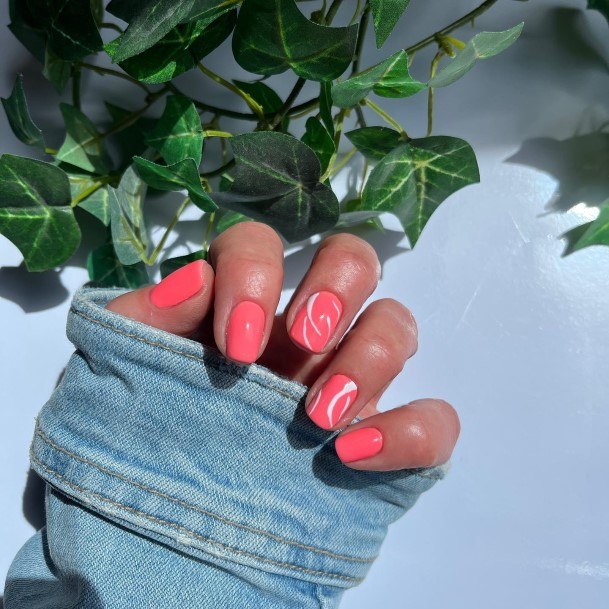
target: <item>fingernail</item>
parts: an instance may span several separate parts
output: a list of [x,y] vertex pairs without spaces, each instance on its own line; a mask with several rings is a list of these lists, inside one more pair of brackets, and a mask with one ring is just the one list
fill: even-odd
[[202,289],[203,285],[203,265],[206,263],[202,260],[196,260],[178,269],[166,277],[150,291],[149,296],[151,301],[156,307],[163,308],[170,307],[181,303],[194,295]]
[[326,381],[309,404],[306,410],[311,420],[324,429],[329,429],[337,423],[357,397],[358,391],[356,383],[346,376],[339,374],[335,374]]
[[335,449],[342,462],[347,463],[372,457],[380,452],[383,446],[383,440],[382,433],[377,429],[373,427],[367,427],[358,429],[337,437],[335,441]]
[[337,325],[342,313],[342,305],[337,296],[327,291],[323,291],[312,294],[297,314],[290,330],[290,337],[300,345],[316,353],[322,351],[331,337]]
[[227,356],[231,359],[244,363],[251,363],[256,360],[259,354],[265,323],[265,312],[257,303],[249,301],[243,301],[233,308],[228,322],[226,340]]

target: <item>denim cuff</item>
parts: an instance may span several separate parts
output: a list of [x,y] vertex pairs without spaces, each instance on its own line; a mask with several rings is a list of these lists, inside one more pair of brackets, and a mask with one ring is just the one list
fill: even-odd
[[333,449],[335,434],[315,426],[306,415],[303,404],[307,388],[260,365],[238,366],[215,350],[125,317],[104,308],[105,303],[128,290],[122,289],[81,288],[74,294],[67,320],[67,336],[76,348],[55,391],[38,416],[31,451],[31,467],[52,486],[85,507],[126,528],[156,540],[187,555],[228,567],[235,563],[320,584],[348,588],[362,581],[378,553],[389,526],[444,474],[445,467],[387,472],[356,471],[343,465]]

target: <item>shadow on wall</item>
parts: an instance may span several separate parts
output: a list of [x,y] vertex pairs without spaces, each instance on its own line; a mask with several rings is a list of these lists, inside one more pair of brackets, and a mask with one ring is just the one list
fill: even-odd
[[[583,116],[573,136],[562,140],[549,137],[535,138],[524,142],[517,153],[508,158],[506,162],[524,165],[543,172],[554,178],[558,184],[554,193],[546,205],[546,213],[564,213],[580,205],[591,208],[596,208],[605,202],[609,197],[609,134],[606,130],[609,125],[609,103],[603,116]],[[560,8],[549,12],[548,26],[554,30],[561,43],[561,52],[565,55],[559,59],[589,70],[592,66],[598,68],[600,82],[605,82],[609,92],[609,64],[595,44],[595,36],[589,27],[582,11],[576,9]],[[572,252],[572,246],[586,229],[588,225],[582,225],[560,236],[567,241],[563,256]],[[584,133],[581,125],[586,118],[590,124]],[[572,121],[574,117],[565,117]]]

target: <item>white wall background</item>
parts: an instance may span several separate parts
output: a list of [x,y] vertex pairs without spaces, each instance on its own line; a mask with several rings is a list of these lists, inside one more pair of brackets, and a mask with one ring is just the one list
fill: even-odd
[[[394,297],[409,305],[419,320],[421,350],[384,397],[385,408],[420,397],[445,397],[459,409],[463,430],[450,473],[405,518],[392,526],[381,554],[365,583],[345,595],[344,607],[399,609],[406,607],[592,609],[606,606],[609,595],[609,496],[606,468],[609,458],[609,248],[593,248],[562,259],[561,233],[589,219],[586,204],[609,197],[609,135],[597,131],[609,118],[609,28],[598,13],[584,11],[585,0],[537,0],[525,3],[504,0],[461,36],[467,38],[479,29],[500,30],[525,20],[523,37],[505,54],[481,63],[457,84],[437,92],[435,133],[466,137],[477,150],[483,181],[454,195],[432,219],[414,252],[398,232],[361,231],[378,249],[383,261],[383,278],[376,297]],[[20,252],[0,236],[0,575],[2,579],[16,551],[40,522],[36,483],[26,486],[29,445],[36,413],[47,399],[72,349],[64,334],[65,317],[73,291],[87,279],[81,250],[64,269],[31,276],[22,269]],[[0,10],[1,29],[0,96],[8,95],[16,72],[23,72],[35,119],[58,135],[60,120],[53,92],[35,63],[4,28],[8,21],[6,2]],[[396,32],[379,55],[370,39],[366,65],[442,27],[477,4],[472,0],[413,0]],[[92,76],[84,107],[99,107],[101,98],[138,106],[114,80]],[[401,118],[412,135],[424,134],[425,99],[387,101],[387,108]],[[315,248],[310,246],[286,259],[287,285],[293,290]],[[0,152],[29,153],[11,134],[2,115]],[[198,73],[181,78],[182,87],[204,96],[213,91]],[[425,78],[431,51],[416,57],[414,75]],[[271,81],[285,95],[292,83],[285,75]],[[217,68],[231,59],[216,51],[209,62]],[[152,213],[152,223],[165,223],[172,210]],[[222,91],[214,89],[218,105],[234,103]],[[568,214],[555,213],[555,207],[583,203]],[[183,225],[198,242],[197,222]],[[235,67],[235,76],[247,76]]]

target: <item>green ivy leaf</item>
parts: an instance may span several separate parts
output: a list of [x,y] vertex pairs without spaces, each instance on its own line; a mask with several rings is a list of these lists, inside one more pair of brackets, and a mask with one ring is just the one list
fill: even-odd
[[233,53],[240,66],[251,72],[266,75],[282,73],[290,67],[298,76],[311,80],[330,80],[338,77],[346,70],[353,57],[357,36],[357,24],[347,27],[328,27],[313,23],[301,13],[294,0],[244,0],[240,10],[233,39]]
[[58,93],[62,93],[67,83],[71,76],[72,68],[72,63],[61,59],[47,46],[45,52],[43,74],[46,79],[50,82]]
[[210,212],[218,208],[210,196],[204,189],[201,184],[197,166],[193,159],[189,158],[167,166],[157,164],[140,157],[134,157],[133,161],[141,178],[150,186],[156,189],[164,191],[174,191],[187,190],[192,201],[201,209]]
[[399,133],[395,130],[390,128],[378,126],[371,126],[357,129],[347,132],[345,135],[357,149],[369,159],[377,160],[382,158],[398,146],[402,139]]
[[110,211],[110,219],[111,233],[115,251],[120,262],[125,265],[132,265],[144,259],[148,242],[148,238],[143,215],[143,204],[146,192],[146,186],[135,172],[132,166],[124,172],[117,189],[108,186],[108,204]]
[[606,18],[609,24],[609,0],[588,0],[587,7],[589,9],[597,10]]
[[78,247],[81,237],[80,231],[70,206],[70,188],[68,178],[64,171],[50,163],[4,154],[0,159],[0,233],[6,236],[23,254],[26,266],[29,271],[44,271],[62,263],[71,257]]
[[195,20],[206,20],[209,24],[225,13],[231,10],[238,4],[238,0],[183,0],[179,2],[172,0],[142,0],[137,3],[111,2],[107,9],[130,23],[125,32],[118,37],[116,45],[113,49],[113,61],[119,63],[129,58],[144,52],[162,39],[174,28],[179,24]]
[[332,87],[332,97],[336,105],[340,107],[350,107],[356,105],[372,91],[378,95],[385,97],[409,97],[426,88],[427,85],[413,79],[409,73],[407,53],[401,50],[380,63],[367,69]]
[[203,131],[200,116],[191,100],[182,96],[171,95],[166,98],[166,104],[163,114],[152,131],[147,135],[146,142],[149,146],[157,150],[168,164],[173,164],[188,158],[194,159],[197,166],[201,163],[203,142]]
[[123,287],[132,289],[136,289],[149,283],[148,273],[145,264],[141,261],[131,265],[123,265],[117,256],[111,241],[91,251],[88,255],[86,265],[91,282],[90,287]]
[[[139,54],[120,62],[120,67],[126,72],[140,81],[149,84],[157,84],[169,81],[179,75],[193,68],[197,62],[215,49],[230,35],[236,22],[236,11],[232,10],[210,23],[209,19],[204,19],[177,26],[150,48]],[[110,57],[114,59],[115,54],[120,42],[120,37],[105,45],[105,49]]]
[[600,212],[596,219],[568,231],[564,236],[568,240],[568,245],[564,255],[569,254],[581,249],[595,245],[600,245],[609,246],[609,199],[600,206]]
[[23,87],[23,76],[20,74],[16,77],[11,95],[7,98],[0,98],[8,119],[9,124],[16,137],[25,144],[44,150],[45,146],[43,136],[41,131],[32,120],[30,115]]
[[66,137],[56,156],[57,159],[88,171],[103,174],[110,170],[112,163],[104,145],[103,138],[97,130],[91,120],[75,107],[61,102],[60,107],[66,127]]
[[371,172],[363,192],[362,203],[362,210],[385,211],[397,215],[413,248],[431,215],[447,197],[463,187],[479,181],[479,173],[475,155],[469,144],[461,139],[444,136],[433,136],[401,144],[381,160]]
[[200,250],[184,255],[166,259],[162,261],[159,268],[160,268],[161,277],[163,278],[186,265],[197,260],[206,260],[207,256],[205,250]]
[[11,21],[8,28],[11,32],[32,55],[43,64],[45,59],[46,35],[42,23],[37,19],[30,9],[26,1],[22,0],[9,0],[9,13]]
[[63,60],[74,61],[96,52],[102,48],[102,41],[89,3],[83,6],[82,0],[27,0],[28,6],[46,33],[48,43],[55,54]]
[[435,88],[450,85],[472,69],[478,60],[494,56],[511,46],[518,39],[525,23],[520,23],[512,28],[498,32],[482,32],[474,36],[461,51],[457,52],[456,56],[429,81],[428,85]]
[[223,232],[232,226],[239,223],[247,221],[251,221],[252,219],[240,213],[227,210],[223,211],[219,220],[216,225],[216,230],[218,234]]
[[229,191],[224,193],[214,193],[214,199],[221,206],[267,223],[274,227],[289,241],[298,241],[335,226],[339,211],[337,198],[329,187],[320,183],[321,169],[319,161],[313,150],[292,136],[276,132],[254,132],[236,136],[229,139],[237,165],[232,172],[234,181]]
[[[107,226],[110,224],[110,213],[108,200],[109,196],[107,186],[102,186],[93,191],[90,195],[78,203],[78,207],[83,209],[95,217]],[[71,172],[68,175],[72,201],[86,192],[99,185],[98,177],[90,174],[75,173]]]
[[322,172],[325,172],[332,157],[335,151],[334,141],[326,129],[318,119],[314,117],[309,117],[306,123],[306,131],[302,138],[302,142],[309,146],[316,154],[320,162]]
[[[120,166],[131,164],[133,156],[142,154],[147,149],[146,138],[146,133],[150,132],[156,124],[156,119],[140,116],[134,123],[114,134],[111,137],[116,140],[121,152]],[[107,110],[113,122],[117,123],[126,119],[126,117],[132,115],[131,111],[114,105],[108,102],[104,102]]]
[[344,210],[340,215],[336,228],[347,228],[365,223],[373,222],[378,228],[383,226],[378,224],[378,217],[384,212],[371,210],[366,210],[362,208],[362,200],[358,198],[347,201],[344,205]]
[[320,84],[319,107],[320,117],[331,137],[334,138],[335,133],[334,124],[332,116],[332,98],[331,93],[332,85],[332,81],[321,81]]
[[380,48],[385,42],[393,30],[398,21],[408,5],[410,0],[370,0],[370,7],[372,11],[377,49]]

